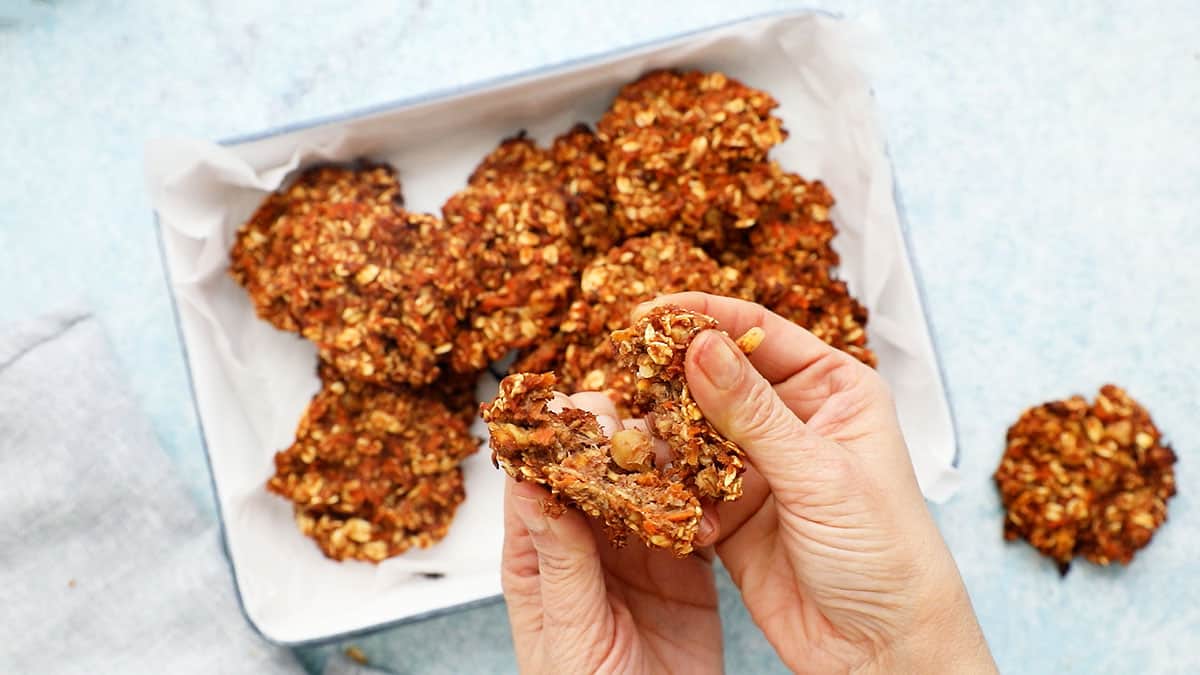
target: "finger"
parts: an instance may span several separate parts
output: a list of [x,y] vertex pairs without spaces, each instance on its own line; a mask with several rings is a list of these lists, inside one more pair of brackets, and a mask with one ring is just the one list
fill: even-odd
[[504,498],[504,536],[502,548],[501,575],[502,588],[518,653],[525,651],[525,643],[536,638],[542,627],[541,597],[537,554],[528,530],[516,513],[512,491],[515,481],[506,476]]
[[581,513],[569,509],[558,518],[550,518],[544,511],[542,503],[549,495],[544,488],[528,483],[516,483],[511,488],[512,508],[527,532],[536,552],[537,575],[541,606],[542,628],[548,640],[578,639],[599,629],[604,636],[611,628],[612,615],[608,608],[604,575],[593,534]]
[[756,325],[763,329],[766,338],[749,357],[750,361],[776,389],[780,397],[794,413],[807,422],[831,398],[843,392],[861,388],[869,389],[867,398],[877,398],[884,385],[876,372],[855,359],[829,346],[802,328],[756,304],[732,298],[690,292],[663,296],[643,304],[634,310],[634,316],[639,316],[658,304],[670,303],[714,316],[726,332],[737,338]]
[[547,404],[547,408],[550,412],[559,413],[566,409],[576,407],[571,400],[569,396],[561,392],[554,391],[552,399]]
[[708,330],[696,337],[689,348],[685,364],[686,378],[692,395],[706,417],[719,432],[743,448],[750,460],[774,493],[784,499],[802,496],[811,486],[811,466],[821,464],[842,453],[840,448],[811,431],[780,398],[773,387],[755,368],[728,336],[718,331]]
[[604,414],[613,417],[618,417],[616,406],[610,397],[604,392],[590,391],[575,393],[569,397],[574,406],[594,413],[598,415]]
[[693,549],[693,553],[695,556],[709,564],[713,563],[716,558],[715,546],[709,545],[705,546],[697,546]]
[[716,552],[738,587],[742,588],[746,580],[745,576],[748,570],[769,565],[763,551],[772,549],[771,538],[777,533],[778,523],[775,498],[768,493],[761,505],[752,512],[745,514],[743,521],[736,529],[730,528],[715,546]]
[[763,329],[766,338],[750,356],[750,361],[769,382],[775,383],[784,381],[819,361],[840,353],[803,328],[757,304],[742,300],[696,292],[685,292],[661,296],[640,305],[633,310],[633,320],[637,320],[652,308],[664,304],[670,304],[711,316],[717,320],[722,330],[736,338],[755,326]]
[[703,507],[702,516],[693,543],[697,549],[710,546],[718,540],[721,530],[720,514],[716,506],[712,504],[705,504]]
[[604,392],[581,392],[570,396],[571,403],[576,407],[592,412],[596,417],[603,432],[608,436],[622,429],[618,412],[614,403]]

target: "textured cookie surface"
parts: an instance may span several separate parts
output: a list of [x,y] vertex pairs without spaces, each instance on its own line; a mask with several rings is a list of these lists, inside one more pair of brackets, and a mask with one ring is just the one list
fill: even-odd
[[994,476],[1006,510],[1004,533],[1006,539],[1022,538],[1058,563],[1063,573],[1076,555],[1105,566],[1113,562],[1129,563],[1137,550],[1147,545],[1167,517],[1167,500],[1175,494],[1175,453],[1165,444],[1147,411],[1118,387],[1110,384],[1103,386],[1092,404],[1080,396],[1029,408],[1008,431],[1006,451]]
[[465,496],[459,463],[478,449],[479,441],[469,433],[470,417],[463,413],[466,382],[454,392],[445,387],[419,390],[403,387],[386,387],[342,378],[337,370],[328,366],[321,368],[322,388],[313,398],[300,421],[293,444],[275,455],[275,473],[267,482],[268,489],[292,501],[299,529],[314,539],[327,556],[340,560],[350,558],[376,562],[414,547],[426,547],[443,538],[456,509]]
[[306,172],[287,190],[271,196],[240,230],[231,254],[231,276],[245,287],[259,315],[279,328],[298,332],[315,343],[322,358],[350,377],[378,383],[427,384],[441,373],[440,363],[453,346],[465,315],[465,300],[477,294],[475,280],[464,268],[466,243],[435,217],[407,212],[398,205],[399,186],[390,170],[322,167]]

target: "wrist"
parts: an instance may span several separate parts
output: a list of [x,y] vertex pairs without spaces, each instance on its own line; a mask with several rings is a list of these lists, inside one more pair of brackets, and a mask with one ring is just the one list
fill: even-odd
[[993,674],[998,672],[975,615],[968,595],[955,569],[952,578],[930,592],[922,595],[925,600],[913,624],[907,632],[879,650],[874,659],[858,671],[863,673],[982,674]]

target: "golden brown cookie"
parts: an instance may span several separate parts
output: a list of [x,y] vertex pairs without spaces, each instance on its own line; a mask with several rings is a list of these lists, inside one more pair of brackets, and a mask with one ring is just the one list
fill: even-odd
[[1118,386],[1104,385],[1091,405],[1081,395],[1031,408],[1008,430],[1006,451],[994,475],[1006,512],[1004,531],[1005,539],[1024,538],[1045,555],[1055,560],[1064,574],[1074,556],[1080,555],[1097,564],[1129,563],[1137,550],[1147,545],[1167,516],[1167,500],[1175,494],[1174,453],[1163,441],[1148,413]]
[[437,377],[461,330],[466,301],[477,294],[474,279],[464,267],[466,241],[458,238],[436,217],[406,212],[397,205],[399,187],[387,190],[380,186],[391,173],[379,167],[365,171],[324,167],[307,171],[283,193],[272,195],[239,232],[232,251],[231,274],[247,290],[259,316],[284,329],[298,332],[317,345],[322,358],[350,377],[378,383],[426,384]]
[[464,329],[456,337],[450,363],[457,372],[477,372],[513,349],[525,348],[549,336],[569,304],[579,266],[575,251],[575,234],[571,226],[567,202],[557,177],[557,167],[547,152],[522,136],[506,140],[479,165],[466,186],[443,204],[443,217],[458,239],[469,242],[462,256],[476,285]]
[[402,552],[413,545],[426,546],[443,537],[463,494],[459,463],[478,449],[479,441],[468,432],[471,420],[463,415],[463,392],[474,383],[444,384],[431,388],[385,387],[343,378],[334,368],[321,367],[322,387],[311,401],[298,426],[293,444],[275,455],[276,474],[266,483],[269,490],[293,501],[301,531],[314,538],[328,556],[341,560],[347,557],[376,561]]
[[683,233],[702,243],[722,240],[727,229],[747,226],[740,208],[742,181],[737,175],[751,165],[765,161],[768,151],[787,137],[779,119],[770,112],[778,105],[771,96],[719,73],[663,71],[651,72],[623,88],[597,126],[598,136],[607,145],[607,165],[614,216],[628,236],[666,228]]

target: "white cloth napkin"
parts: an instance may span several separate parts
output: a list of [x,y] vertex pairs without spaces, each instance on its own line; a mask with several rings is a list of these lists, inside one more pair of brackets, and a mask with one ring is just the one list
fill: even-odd
[[123,385],[97,322],[82,312],[63,312],[0,331],[0,637],[0,671],[15,673],[303,673],[289,650],[274,646],[257,637],[240,614],[215,522],[192,502],[144,418]]

